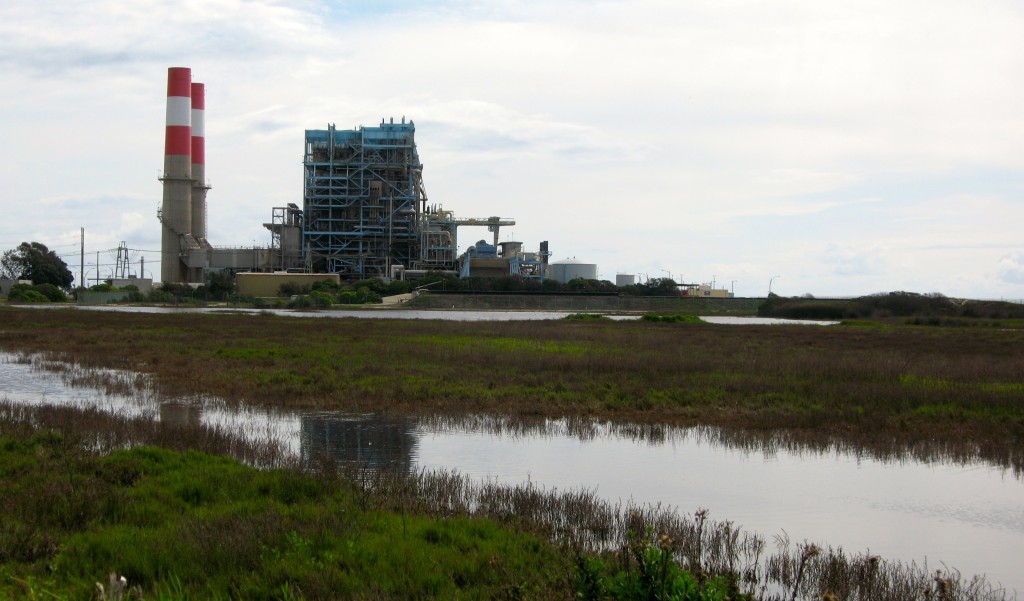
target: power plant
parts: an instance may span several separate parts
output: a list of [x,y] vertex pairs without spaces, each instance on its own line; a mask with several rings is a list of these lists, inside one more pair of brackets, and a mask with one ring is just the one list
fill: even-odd
[[[521,242],[499,242],[500,228],[515,225],[515,219],[495,217],[457,219],[454,212],[429,202],[423,180],[423,167],[416,149],[413,121],[382,121],[379,126],[338,131],[332,124],[325,130],[305,130],[302,209],[293,203],[273,208],[271,222],[263,224],[271,233],[270,247],[215,248],[207,239],[207,193],[210,188],[205,179],[205,91],[203,83],[192,83],[189,68],[172,67],[168,71],[164,169],[160,179],[163,185],[163,202],[158,214],[162,227],[162,282],[202,283],[208,270],[239,272],[297,272],[335,274],[345,280],[372,278],[415,279],[427,273],[444,273],[466,277],[518,276],[529,279],[545,279],[548,269],[548,244],[542,241],[539,251],[524,253]],[[493,245],[481,240],[460,257],[458,253],[458,229],[467,227],[486,227],[493,235]]]

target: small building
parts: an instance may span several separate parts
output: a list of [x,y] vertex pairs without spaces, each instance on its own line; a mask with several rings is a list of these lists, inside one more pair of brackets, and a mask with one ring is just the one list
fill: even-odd
[[688,297],[715,298],[730,298],[731,295],[727,289],[717,289],[708,284],[686,284],[681,291],[681,296]]
[[340,284],[339,274],[274,272],[270,273],[254,272],[243,272],[235,274],[235,279],[237,291],[240,296],[263,297],[272,297],[277,296],[282,285],[290,284],[300,288],[308,288],[317,282],[329,281],[335,284]]

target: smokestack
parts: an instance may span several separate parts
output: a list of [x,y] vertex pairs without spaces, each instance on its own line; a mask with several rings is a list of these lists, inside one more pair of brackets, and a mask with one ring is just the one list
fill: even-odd
[[192,142],[191,119],[191,71],[187,68],[172,67],[168,69],[164,167],[161,179],[163,183],[163,198],[161,214],[162,232],[161,282],[174,283],[187,281],[185,267],[180,258],[180,250],[184,247],[182,237],[191,233],[191,156]]
[[207,236],[206,209],[206,195],[209,188],[205,180],[205,86],[201,83],[191,83],[191,175],[192,179],[191,200],[191,234],[203,245],[206,241]]

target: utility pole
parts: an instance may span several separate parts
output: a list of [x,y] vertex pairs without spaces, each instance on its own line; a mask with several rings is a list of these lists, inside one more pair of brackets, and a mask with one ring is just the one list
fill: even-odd
[[81,235],[80,258],[80,271],[79,286],[85,289],[84,270],[84,227],[81,227]]

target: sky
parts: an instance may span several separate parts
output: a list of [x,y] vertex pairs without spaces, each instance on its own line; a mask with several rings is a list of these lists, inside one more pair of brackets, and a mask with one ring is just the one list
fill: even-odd
[[[553,261],[570,258],[597,264],[602,280],[624,274],[715,285],[741,296],[850,296],[899,291],[1024,301],[1024,5],[1017,0],[719,0],[354,2],[307,0],[4,0],[0,5],[0,208],[0,250],[38,240],[61,254],[79,280],[81,228],[85,228],[85,279],[110,276],[121,241],[131,249],[133,273],[159,274],[161,184],[167,67],[191,67],[194,81],[205,83],[209,240],[216,246],[269,246],[272,207],[301,203],[304,129],[372,127],[389,118],[413,120],[428,200],[463,217],[499,216],[517,220],[500,238],[521,241],[528,251],[549,240]],[[484,229],[460,229],[460,250],[489,235]]]

